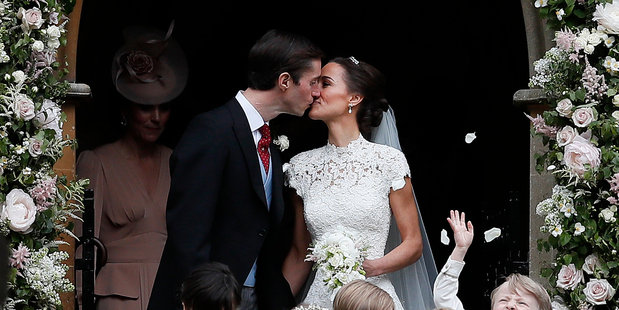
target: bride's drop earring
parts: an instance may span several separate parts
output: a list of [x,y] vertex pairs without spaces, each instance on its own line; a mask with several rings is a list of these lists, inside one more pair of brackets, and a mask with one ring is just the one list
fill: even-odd
[[352,113],[352,109],[353,105],[352,103],[349,103],[348,108],[348,113],[351,114]]

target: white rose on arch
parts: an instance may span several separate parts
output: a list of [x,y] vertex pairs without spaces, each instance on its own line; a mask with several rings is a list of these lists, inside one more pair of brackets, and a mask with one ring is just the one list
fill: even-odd
[[598,257],[594,254],[590,254],[585,258],[585,262],[582,267],[583,271],[590,275],[592,275],[596,269],[597,269],[601,268],[601,264],[599,261]]
[[14,189],[6,196],[6,200],[2,205],[2,210],[0,214],[0,219],[4,221],[8,219],[9,221],[9,228],[14,231],[24,234],[26,234],[32,231],[32,225],[36,218],[37,208],[32,198],[21,189]]
[[571,117],[572,113],[573,113],[572,109],[573,105],[570,99],[566,98],[557,103],[556,111],[562,116],[565,117]]
[[60,121],[62,111],[60,107],[54,102],[46,98],[43,102],[39,112],[35,115],[35,123],[39,128],[46,129],[53,129],[56,133],[56,139],[62,139],[62,131]]
[[614,1],[611,3],[600,4],[596,5],[596,10],[593,14],[593,21],[597,21],[600,26],[604,27],[605,32],[611,34],[619,34],[619,2]]

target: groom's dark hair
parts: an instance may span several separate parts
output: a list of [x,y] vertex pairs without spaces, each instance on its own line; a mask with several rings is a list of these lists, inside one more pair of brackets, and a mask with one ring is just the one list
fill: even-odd
[[261,90],[268,90],[274,88],[279,75],[285,72],[289,73],[294,83],[298,85],[300,79],[303,73],[312,66],[312,61],[316,59],[321,59],[325,57],[323,51],[306,38],[299,35],[279,30],[270,30],[258,40],[250,50],[248,60],[248,87],[252,89]]

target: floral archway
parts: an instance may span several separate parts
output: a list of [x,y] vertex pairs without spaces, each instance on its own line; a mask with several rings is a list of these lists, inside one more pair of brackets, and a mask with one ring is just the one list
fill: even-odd
[[536,170],[553,173],[556,184],[551,195],[537,205],[536,213],[545,219],[540,229],[546,236],[538,241],[538,250],[556,249],[555,263],[549,265],[540,272],[550,281],[554,309],[616,309],[619,304],[616,294],[619,283],[619,258],[618,254],[619,236],[617,213],[619,202],[619,69],[619,1],[577,0],[531,0],[554,33],[556,46],[547,51],[544,57],[534,63],[535,74],[530,81],[530,87],[543,89],[551,109],[534,118],[530,117],[533,123],[533,134],[541,136],[548,149],[536,156]]
[[58,51],[66,42],[66,27],[69,22],[68,16],[76,2],[71,0],[48,0],[20,1],[0,0],[0,234],[6,238],[9,253],[8,288],[5,309],[55,309],[61,305],[60,293],[74,290],[73,284],[66,278],[68,253],[58,247],[73,237],[70,221],[81,208],[83,189],[86,184],[85,180],[69,181],[66,175],[59,175],[54,172],[54,166],[67,148],[74,145],[75,141],[69,138],[62,129],[67,117],[60,108],[69,88],[69,83],[63,78],[69,73]]

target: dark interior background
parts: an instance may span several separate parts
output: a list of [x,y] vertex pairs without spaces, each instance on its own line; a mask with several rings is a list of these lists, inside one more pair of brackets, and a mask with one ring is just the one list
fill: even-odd
[[[321,47],[329,58],[352,55],[375,66],[388,77],[387,97],[396,114],[401,144],[410,164],[413,184],[438,268],[444,264],[453,246],[440,244],[440,230],[445,229],[451,233],[447,220],[450,208],[464,211],[475,226],[476,239],[467,256],[467,265],[461,277],[460,296],[466,308],[488,307],[488,294],[500,278],[518,268],[516,261],[526,261],[528,248],[528,162],[529,124],[522,111],[512,106],[512,94],[519,89],[527,88],[528,76],[527,48],[521,7],[518,1],[477,2],[463,1],[365,1],[295,2],[179,1],[175,2],[107,0],[103,1],[85,1],[81,21],[77,60],[77,82],[89,84],[92,89],[92,100],[78,107],[77,132],[81,151],[118,139],[120,118],[116,105],[124,99],[115,91],[111,78],[112,56],[122,44],[122,29],[131,25],[148,25],[166,31],[171,21],[176,20],[173,36],[184,49],[189,63],[189,82],[183,94],[173,101],[172,117],[161,142],[173,148],[192,116],[226,103],[241,89],[245,89],[246,55],[253,43],[269,29],[278,28],[304,35]],[[323,145],[326,141],[326,126],[306,118],[280,116],[274,123],[277,133],[289,135],[291,147],[284,155],[287,159],[299,152]],[[492,227],[503,228],[503,236],[490,243],[484,242],[483,232]],[[471,144],[465,144],[465,134],[475,132],[478,138]]]

